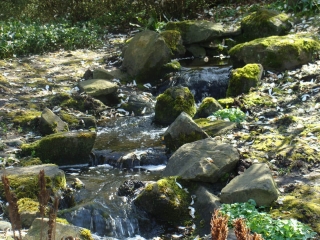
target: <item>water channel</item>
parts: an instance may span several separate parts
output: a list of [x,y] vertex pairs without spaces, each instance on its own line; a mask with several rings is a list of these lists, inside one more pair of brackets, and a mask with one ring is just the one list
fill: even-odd
[[[94,149],[93,166],[89,167],[78,166],[64,167],[69,185],[78,177],[86,186],[74,194],[77,205],[72,209],[65,212],[63,216],[72,224],[90,229],[97,239],[150,239],[164,234],[169,231],[174,234],[177,229],[168,229],[165,225],[157,223],[153,218],[135,208],[132,202],[132,198],[118,196],[117,192],[119,187],[125,180],[155,181],[161,178],[161,172],[164,168],[169,157],[166,153],[161,136],[168,126],[160,126],[153,123],[153,114],[147,116],[135,117],[129,116],[112,119],[98,129],[97,137]],[[170,86],[179,85],[188,86],[195,96],[196,102],[200,102],[204,97],[211,96],[219,98],[224,96],[227,86],[230,67],[201,67],[195,66],[182,69]],[[133,152],[139,157],[135,161],[119,162],[120,157]]]

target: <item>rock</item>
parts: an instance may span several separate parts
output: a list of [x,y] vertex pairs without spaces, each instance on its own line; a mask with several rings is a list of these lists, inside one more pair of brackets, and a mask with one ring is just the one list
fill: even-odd
[[45,108],[41,114],[40,123],[39,129],[42,135],[48,135],[54,133],[68,131],[68,124],[65,122],[61,120],[61,118],[54,114],[50,109],[46,108]]
[[174,177],[169,178],[164,178],[157,181],[153,183],[149,183],[141,193],[137,197],[134,202],[136,206],[150,214],[158,220],[163,221],[175,225],[181,225],[185,220],[189,220],[190,218],[188,206],[191,201],[191,197],[189,195],[184,189],[180,188],[176,182]]
[[30,228],[30,225],[31,227],[33,221],[38,217],[40,217],[39,204],[39,202],[29,198],[22,198],[18,200],[18,205],[19,211],[21,218],[21,223],[23,228]]
[[167,44],[162,36],[157,33],[152,31],[147,30],[142,32],[135,35],[126,48],[123,55],[124,59],[121,68],[122,70],[127,72],[130,76],[140,82],[151,82],[151,80],[156,80],[161,78],[160,71],[163,65],[169,62],[171,58],[171,51]]
[[313,60],[314,54],[320,50],[320,42],[311,38],[305,34],[292,34],[284,36],[272,36],[265,38],[261,38],[237,45],[229,50],[229,54],[234,67],[242,67],[246,64],[251,63],[260,63],[264,69],[269,70],[282,71],[294,69]]
[[164,137],[164,141],[167,148],[173,151],[174,151],[184,144],[192,142],[209,137],[207,133],[202,130],[192,119],[189,115],[184,112],[183,111],[169,127],[163,135]]
[[76,164],[87,163],[89,162],[89,155],[93,147],[96,136],[96,132],[84,131],[77,132],[67,132],[52,134],[45,137],[32,143],[28,144],[23,144],[21,147],[21,156],[30,155],[33,153],[34,157],[39,157],[43,161],[48,161],[60,165]]
[[261,64],[247,64],[242,68],[238,68],[232,71],[231,74],[227,91],[227,96],[237,96],[242,94],[243,93],[248,93],[251,87],[255,87],[260,83],[263,71],[263,68]]
[[260,9],[255,12],[250,14],[242,19],[241,24],[241,28],[243,32],[243,38],[247,41],[253,40],[253,39],[266,37],[279,35],[280,36],[288,34],[292,27],[289,16],[287,14],[272,10],[264,9]]
[[83,78],[84,80],[93,79],[93,72],[89,69],[87,70],[86,70],[83,76]]
[[171,124],[182,112],[186,112],[188,114],[192,117],[194,116],[196,112],[195,102],[193,96],[187,87],[182,87],[178,86],[167,89],[163,94],[158,95],[155,110],[155,121],[161,124]]
[[201,185],[200,185],[196,187],[196,190],[191,193],[195,196],[194,201],[194,207],[196,210],[197,215],[199,216],[196,220],[196,226],[201,226],[196,229],[197,234],[203,235],[209,233],[210,231],[210,223],[212,215],[215,209],[219,208],[221,204],[219,198],[212,192],[211,186]]
[[216,136],[220,136],[233,129],[236,127],[236,123],[234,122],[228,122],[223,120],[219,120],[211,121],[210,119],[204,118],[200,118],[194,120],[197,125],[210,136],[212,137]]
[[11,223],[6,221],[0,220],[0,229],[1,231],[5,231],[9,229],[10,231],[12,228]]
[[122,108],[129,112],[131,115],[133,112],[134,116],[139,116],[148,115],[154,112],[154,107],[155,105],[153,100],[151,96],[144,95],[140,94],[141,95],[132,94],[131,96],[130,94],[128,101],[122,104],[121,107]]
[[[73,240],[73,238],[77,237],[81,240],[84,240],[93,239],[90,230],[89,230],[85,228],[74,226],[70,224],[65,224],[57,222],[56,221],[55,228],[55,239],[63,239],[71,236]],[[36,218],[32,224],[32,225],[28,231],[27,235],[23,238],[26,240],[42,239],[46,239],[47,238],[48,226],[48,220],[46,217],[43,222],[43,224],[41,218]],[[41,235],[42,232],[42,237]]]
[[164,30],[166,31],[162,31],[160,34],[164,39],[166,43],[170,48],[172,52],[173,55],[177,57],[182,56],[185,54],[186,50],[183,44],[183,43],[180,32],[179,31],[171,30]]
[[183,179],[202,182],[207,182],[214,183],[220,180],[220,179],[234,170],[239,159],[239,152],[231,145],[219,142],[210,138],[206,138],[192,143],[183,144],[170,158],[166,167],[163,172],[163,176],[178,176]]
[[112,81],[112,80],[116,79],[121,80],[125,80],[129,79],[129,78],[128,74],[124,72],[119,69],[110,69],[98,68],[93,70],[92,77],[94,79],[103,79]]
[[219,102],[214,98],[212,97],[206,97],[201,103],[196,113],[195,118],[205,118],[211,115],[215,112],[221,109],[223,109]]
[[166,30],[175,30],[180,32],[183,40],[183,44],[190,44],[194,43],[205,42],[213,40],[218,37],[235,36],[241,33],[240,27],[230,28],[229,29],[225,27],[221,24],[208,21],[204,20],[185,20],[187,21],[173,22],[168,22],[166,26]]
[[142,182],[138,180],[125,180],[124,183],[119,186],[118,193],[117,191],[118,196],[129,196],[127,197],[133,196],[136,190],[140,188],[145,186],[146,185]]
[[[0,170],[1,177],[4,173],[7,176],[10,182],[11,191],[15,193],[18,199],[25,198],[30,198],[36,200],[38,196],[38,177],[40,170],[44,170],[46,177],[50,179],[50,181],[47,181],[47,187],[52,189],[56,191],[62,188],[62,189],[66,187],[66,180],[64,172],[58,168],[58,166],[50,164],[45,164],[41,165],[37,165],[25,167],[17,167],[9,169]],[[3,189],[3,185],[1,181],[0,188]],[[0,193],[4,194],[2,189]],[[3,194],[1,197],[4,198]]]
[[254,164],[246,170],[240,175],[236,177],[229,182],[226,187],[222,189],[220,197],[222,203],[246,202],[250,199],[254,199],[258,206],[269,206],[277,199],[279,194],[275,183],[273,179],[272,174],[267,164],[262,163],[260,164]]
[[187,51],[191,53],[192,55],[193,56],[197,58],[202,58],[206,56],[207,55],[206,52],[205,48],[200,46],[197,44],[192,44],[186,47]]
[[91,80],[87,80],[79,82],[78,85],[81,91],[86,93],[91,96],[97,98],[102,101],[102,102],[107,104],[111,102],[111,103],[118,102],[116,94],[118,88],[117,84],[108,80],[100,79],[89,79]]

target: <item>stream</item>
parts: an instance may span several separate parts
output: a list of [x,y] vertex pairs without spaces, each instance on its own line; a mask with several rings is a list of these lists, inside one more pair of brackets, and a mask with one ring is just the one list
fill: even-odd
[[[132,203],[133,197],[118,196],[118,188],[127,180],[135,180],[144,182],[160,180],[162,172],[170,156],[166,153],[161,136],[168,127],[156,125],[153,121],[154,114],[146,116],[130,116],[114,118],[98,128],[96,141],[91,166],[64,166],[60,167],[66,172],[67,182],[70,186],[77,177],[83,182],[85,187],[74,193],[74,201],[78,204],[74,208],[62,211],[62,216],[74,225],[90,229],[96,239],[151,239],[167,233],[174,234],[179,234],[178,229],[173,229],[158,223],[143,212],[139,211]],[[180,84],[188,87],[194,95],[197,104],[205,97],[210,96],[221,98],[226,91],[230,67],[184,67],[169,87]],[[134,153],[136,157],[133,161],[130,157],[123,157]]]

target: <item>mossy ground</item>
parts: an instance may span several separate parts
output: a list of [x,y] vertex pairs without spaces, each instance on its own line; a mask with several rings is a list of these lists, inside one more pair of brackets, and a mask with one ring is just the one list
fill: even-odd
[[281,197],[283,204],[274,206],[270,212],[273,217],[277,218],[288,219],[293,218],[305,223],[309,224],[313,229],[315,231],[320,234],[320,186],[311,186],[302,184],[297,186],[293,192],[288,193]]

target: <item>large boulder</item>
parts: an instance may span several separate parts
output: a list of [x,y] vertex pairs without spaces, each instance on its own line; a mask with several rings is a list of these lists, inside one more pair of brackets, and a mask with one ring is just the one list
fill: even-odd
[[185,20],[187,21],[173,22],[169,22],[166,26],[166,30],[175,30],[180,32],[183,40],[183,44],[188,44],[211,41],[215,39],[220,37],[233,36],[239,35],[241,33],[240,26],[233,26],[228,28],[219,23],[216,23],[204,20],[197,21],[191,20]]
[[266,163],[262,163],[260,164],[254,164],[246,170],[240,175],[231,180],[229,184],[224,188],[222,189],[220,198],[222,203],[229,203],[229,204],[237,202],[246,202],[250,199],[254,199],[258,206],[270,206],[272,202],[278,198],[279,194],[270,169]]
[[250,89],[250,88],[255,87],[259,84],[262,76],[263,70],[263,68],[261,64],[247,64],[242,68],[238,68],[232,71],[231,74],[227,91],[227,96],[237,96],[242,94],[243,93],[248,93]]
[[170,158],[166,167],[163,172],[163,176],[178,176],[183,179],[204,182],[214,183],[218,181],[227,174],[229,174],[234,170],[239,159],[239,153],[233,146],[210,138],[205,139],[185,144],[178,149]]
[[267,70],[272,70],[281,71],[293,69],[298,67],[311,61],[316,53],[320,50],[320,42],[304,34],[291,34],[284,36],[272,36],[265,38],[261,38],[237,45],[229,50],[229,54],[234,67],[242,67],[249,63],[258,63],[262,64],[263,68]]
[[152,31],[147,30],[140,33],[136,34],[133,38],[128,44],[123,54],[123,63],[121,67],[122,70],[127,72],[130,76],[141,82],[147,82],[161,77],[161,69],[163,65],[170,61],[171,57],[171,51],[167,44],[162,36],[157,33]]
[[191,218],[188,207],[191,201],[191,196],[183,189],[177,184],[176,180],[173,176],[172,178],[164,178],[157,181],[153,183],[149,183],[146,187],[137,197],[134,202],[136,206],[145,211],[153,216],[158,220],[173,224],[174,225],[179,225],[184,224],[185,220],[190,220]]
[[241,24],[241,31],[242,29],[244,40],[249,41],[258,38],[267,37],[271,36],[280,35],[279,36],[288,34],[291,28],[292,28],[292,24],[290,23],[290,19],[288,15],[274,10],[263,9],[259,9],[259,10],[255,12],[250,14],[242,19]]
[[178,87],[173,87],[169,88],[163,93],[158,96],[157,101],[155,107],[155,121],[161,124],[170,124],[183,112],[187,113],[192,117],[195,115],[196,111],[195,101],[193,95],[187,87],[176,86]]
[[169,127],[164,134],[164,141],[167,148],[173,151],[174,151],[184,144],[192,142],[209,137],[209,135],[200,128],[192,119],[189,115],[184,112],[183,111]]
[[60,117],[54,114],[50,109],[46,108],[45,108],[42,113],[41,115],[40,122],[40,129],[41,134],[46,135],[59,132],[68,131],[68,125],[66,122],[62,121]]
[[[55,239],[64,239],[68,237],[73,239],[77,236],[77,239],[84,240],[93,239],[93,238],[89,229],[83,228],[71,225],[72,224],[66,224],[58,222],[56,222],[55,225]],[[48,222],[48,218],[44,218],[43,220],[40,218],[36,218],[29,229],[27,234],[23,239],[27,240],[42,239],[47,239],[48,229],[49,227]],[[41,235],[42,232],[42,237]]]
[[[66,180],[64,172],[60,170],[58,166],[51,164],[46,164],[42,165],[37,165],[25,167],[17,167],[9,169],[0,170],[1,177],[4,173],[9,180],[10,184],[11,191],[16,194],[18,199],[25,198],[29,198],[35,200],[37,200],[38,195],[39,191],[38,181],[38,177],[40,170],[44,170],[47,181],[47,187],[55,191],[66,187]],[[4,199],[3,183],[0,181],[0,189],[1,197]]]
[[86,131],[81,131],[77,132],[65,132],[53,134],[46,136],[41,139],[29,144],[23,144],[21,147],[21,155],[32,155],[39,158],[43,161],[53,163],[60,165],[77,164],[85,163],[89,163],[89,154],[90,154],[94,144],[96,136],[96,132]]

